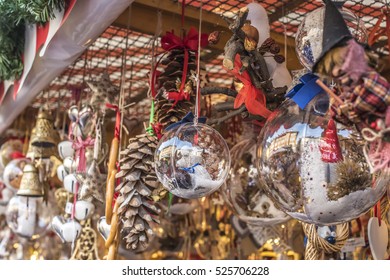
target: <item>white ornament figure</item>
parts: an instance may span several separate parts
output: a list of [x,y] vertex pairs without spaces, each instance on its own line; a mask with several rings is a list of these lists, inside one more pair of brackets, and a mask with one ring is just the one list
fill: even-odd
[[[258,48],[262,45],[265,40],[270,37],[270,27],[267,13],[263,6],[257,3],[251,3],[246,6],[249,10],[248,15],[246,19],[251,21],[251,25],[257,29],[259,33]],[[282,87],[286,86],[289,87],[292,81],[292,79],[285,62],[280,64],[275,61],[271,54],[267,53],[264,56],[269,72],[274,87]]]
[[198,147],[190,146],[185,146],[180,149],[181,158],[177,162],[176,164],[179,169],[186,171],[190,175],[191,179],[191,184],[195,190],[202,188],[207,190],[221,184],[221,181],[214,181],[211,176],[207,170],[203,165],[203,159],[202,155],[203,149]]

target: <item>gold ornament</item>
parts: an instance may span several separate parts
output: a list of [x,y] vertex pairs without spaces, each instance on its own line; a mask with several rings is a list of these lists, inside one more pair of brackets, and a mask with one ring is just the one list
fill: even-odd
[[50,114],[46,111],[40,109],[37,119],[36,124],[32,132],[31,139],[31,145],[42,148],[51,148],[56,146],[59,141],[59,134],[54,128],[53,124],[53,120]]
[[38,172],[34,165],[30,164],[26,164],[23,170],[23,173],[19,190],[18,189],[17,195],[21,196],[36,197],[40,197],[44,196],[44,191],[43,184],[40,182]]
[[65,209],[66,204],[70,199],[71,194],[64,188],[60,188],[55,191],[55,198],[57,205],[59,209]]
[[[58,153],[57,146],[43,147],[45,146],[38,146],[32,145],[32,141],[29,142],[27,153],[25,157],[33,159],[42,158],[42,159],[51,158],[51,156],[54,156],[59,157]],[[32,136],[36,135],[35,134],[35,127],[32,131]]]
[[318,260],[322,258],[322,252],[329,254],[335,252],[339,252],[344,245],[346,241],[349,236],[349,224],[347,223],[340,224],[336,226],[336,235],[335,242],[336,243],[332,244],[323,238],[318,235],[316,227],[314,224],[310,224],[302,223],[303,228],[304,232],[307,237],[307,243],[305,253],[305,260]]
[[91,226],[91,219],[86,220],[88,221],[83,222],[81,222],[82,228],[81,234],[77,241],[76,246],[71,258],[73,260],[97,260],[99,259],[98,255],[97,242],[97,235],[95,231]]

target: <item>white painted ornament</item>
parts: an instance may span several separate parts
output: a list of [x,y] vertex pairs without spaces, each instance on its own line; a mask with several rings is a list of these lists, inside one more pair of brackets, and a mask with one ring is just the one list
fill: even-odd
[[80,224],[77,221],[73,220],[66,223],[62,226],[62,234],[65,241],[66,242],[70,243],[75,241],[80,236],[82,228]]
[[65,170],[69,173],[71,173],[75,171],[77,167],[78,163],[76,159],[75,161],[72,157],[68,157],[64,159],[63,164],[65,168]]
[[75,207],[75,218],[80,221],[86,220],[90,218],[94,212],[95,211],[95,207],[94,204],[88,201],[82,200],[80,200],[76,202]]
[[58,165],[57,172],[57,176],[60,181],[63,182],[66,175],[67,176],[69,174],[64,165],[63,164],[59,166]]
[[23,174],[23,170],[24,166],[28,163],[30,163],[30,160],[26,158],[22,158],[18,159],[15,159],[10,161],[6,166],[3,173],[3,181],[6,186],[14,190],[18,190],[20,186],[21,178]]
[[78,183],[78,181],[76,175],[72,173],[65,176],[63,182],[64,184],[64,188],[69,192],[73,194],[75,194],[77,193],[76,186]]
[[63,141],[58,144],[58,151],[61,158],[64,159],[68,157],[74,158],[75,151],[73,148],[73,143],[70,141]]
[[0,206],[6,206],[11,199],[15,194],[15,191],[12,189],[5,187],[6,186],[2,183],[4,182],[0,182]]
[[50,204],[46,205],[41,197],[38,198],[21,196],[14,196],[10,201],[7,208],[6,213],[6,220],[8,225],[14,233],[22,237],[30,240],[34,240],[40,237],[47,229],[50,223],[51,217],[51,213]]
[[381,225],[379,225],[379,221],[377,217],[371,217],[368,223],[368,230],[367,228],[368,235],[368,239],[372,255],[375,260],[383,260],[388,258],[387,249],[389,238],[388,229],[385,221],[381,221]]

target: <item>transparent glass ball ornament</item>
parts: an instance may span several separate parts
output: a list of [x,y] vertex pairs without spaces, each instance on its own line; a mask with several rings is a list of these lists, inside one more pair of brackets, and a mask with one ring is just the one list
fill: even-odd
[[232,165],[226,182],[222,188],[223,197],[227,204],[235,215],[241,220],[249,224],[259,226],[264,226],[275,225],[286,221],[291,218],[276,207],[272,200],[266,194],[258,177],[258,172],[256,168],[256,141],[253,139],[245,139],[234,146],[231,150],[231,155]]
[[3,173],[3,180],[6,186],[14,190],[18,190],[20,186],[21,180],[23,174],[23,170],[24,166],[28,163],[30,163],[30,160],[26,158],[21,158],[17,159],[14,159],[9,162],[6,166]]
[[375,182],[369,171],[369,167],[363,154],[363,143],[356,131],[338,124],[333,128],[333,137],[329,136],[331,131],[329,118],[325,114],[329,105],[327,94],[319,94],[307,106],[305,110],[301,110],[293,101],[287,100],[269,117],[260,135],[257,150],[257,167],[265,186],[266,191],[278,206],[295,219],[305,222],[320,225],[331,225],[349,221],[358,217],[372,207],[383,195],[389,182],[389,172],[382,171],[375,174]]
[[[321,7],[307,14],[299,26],[295,38],[297,56],[303,66],[310,70],[311,70],[314,64],[321,54],[322,52],[323,31],[324,25],[324,21],[325,7]],[[367,42],[368,37],[368,33],[364,25],[364,22],[356,15],[351,11],[343,7],[340,11],[351,33],[357,41],[363,43]]]
[[159,142],[158,146],[155,153],[155,168],[158,179],[166,189],[176,196],[188,199],[192,199],[206,196],[217,190],[224,182],[227,176],[230,166],[230,155],[228,147],[222,136],[214,129],[204,124],[185,123],[177,126],[166,132]]
[[8,225],[12,231],[21,237],[31,240],[35,240],[41,237],[45,233],[49,226],[51,221],[52,216],[50,208],[50,204],[46,205],[43,201],[42,197],[37,198],[33,197],[19,196],[14,196],[10,201],[7,208],[6,213],[6,220]]

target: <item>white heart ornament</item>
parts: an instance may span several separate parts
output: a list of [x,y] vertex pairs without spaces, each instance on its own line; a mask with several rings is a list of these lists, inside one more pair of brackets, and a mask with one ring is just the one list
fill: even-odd
[[94,212],[95,208],[94,204],[88,201],[82,200],[80,200],[76,202],[75,211],[75,218],[80,221],[85,220],[91,217]]
[[64,159],[68,157],[73,157],[75,152],[75,151],[73,148],[73,143],[70,141],[63,141],[58,144],[58,151],[61,158]]
[[75,194],[76,192],[76,185],[78,182],[76,175],[72,173],[65,176],[63,181],[64,185],[64,188],[69,192]]
[[63,223],[61,234],[62,232],[62,234],[64,241],[70,243],[75,241],[80,235],[82,228],[80,224],[76,221],[74,220],[72,220],[68,222],[64,224]]
[[97,228],[99,232],[105,241],[108,237],[110,232],[111,226],[107,224],[105,215],[102,218],[101,216],[97,224]]
[[66,175],[68,175],[68,174],[67,170],[66,170],[64,165],[60,165],[59,167],[58,165],[57,172],[57,176],[60,181],[63,182]]
[[64,238],[62,234],[62,228],[64,223],[66,222],[63,216],[54,216],[51,223],[52,229],[59,237],[62,241],[63,242],[65,242]]
[[385,259],[387,251],[388,239],[388,229],[386,223],[382,220],[380,227],[378,218],[374,217],[371,217],[368,223],[368,238],[371,251],[372,255],[375,260],[381,260]]

